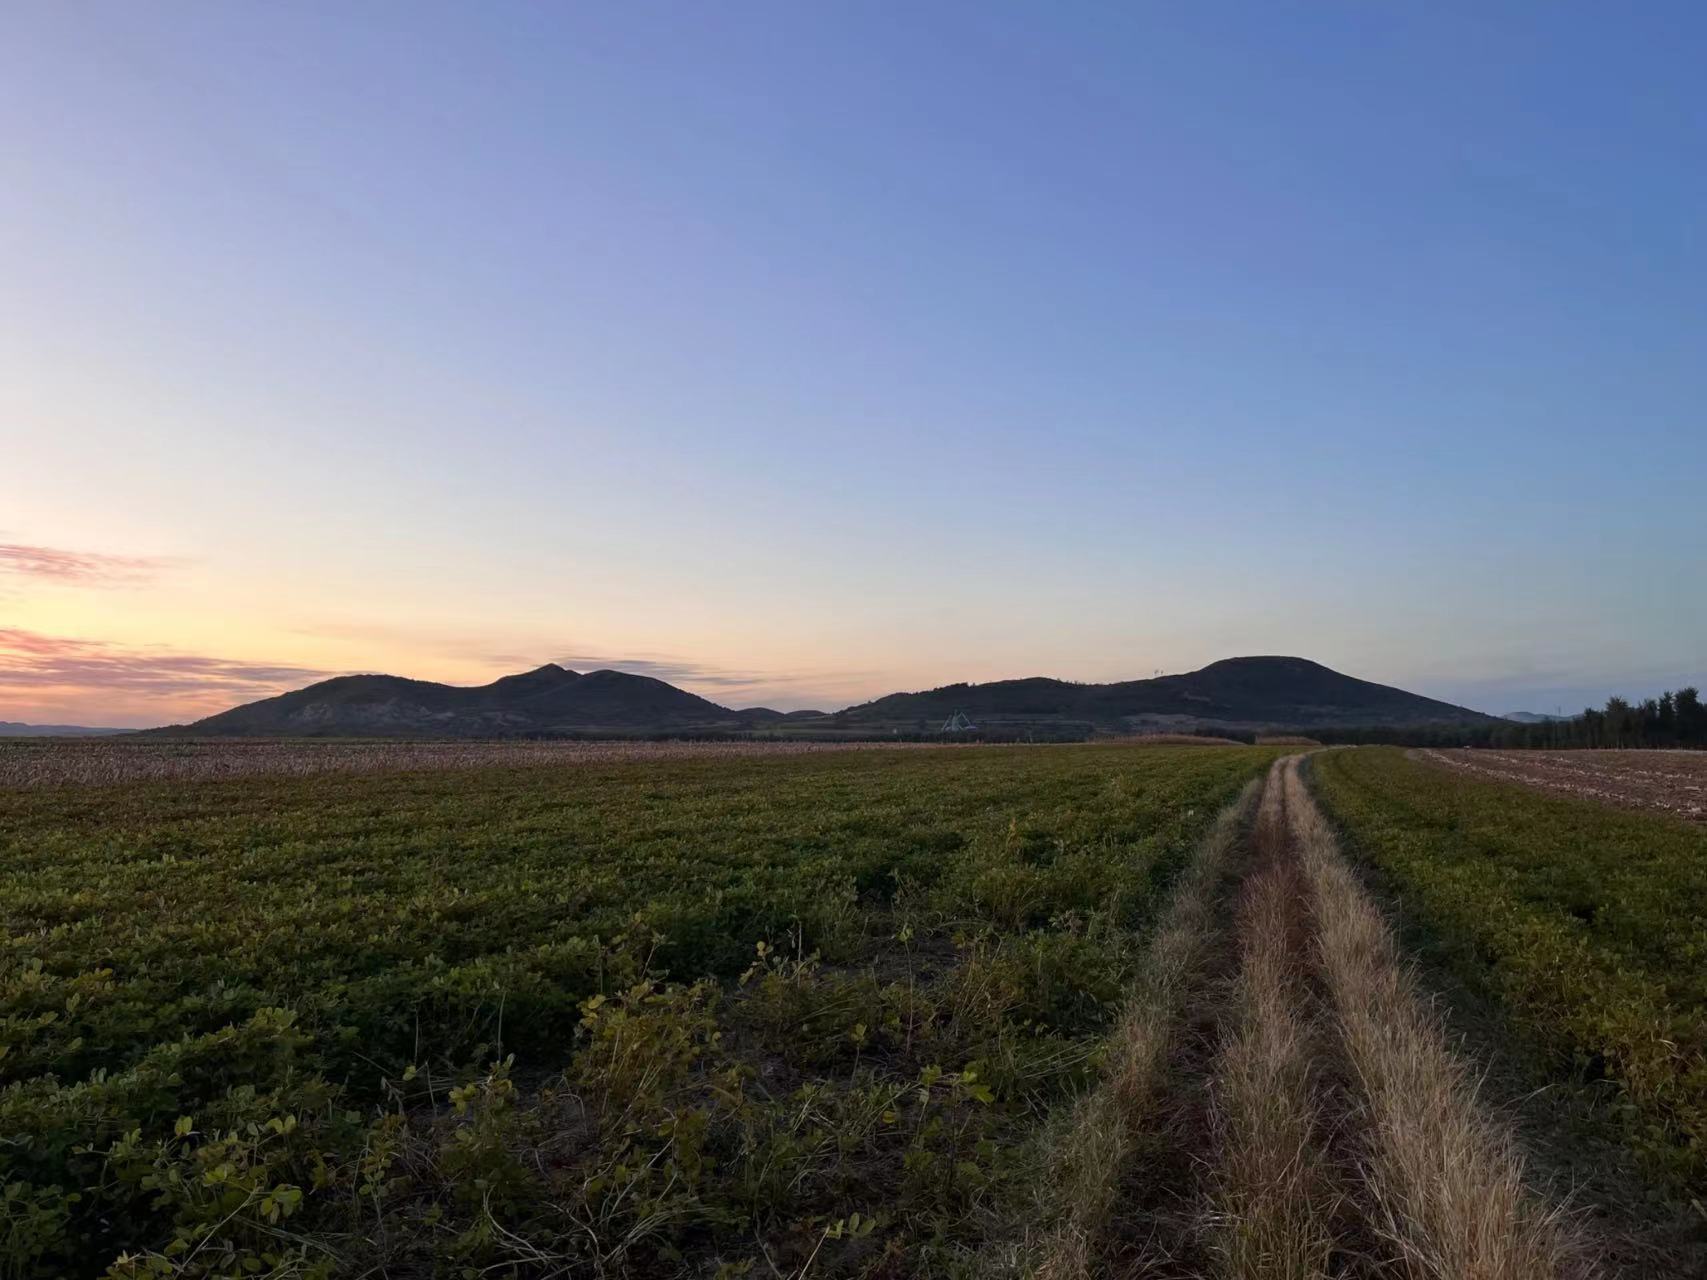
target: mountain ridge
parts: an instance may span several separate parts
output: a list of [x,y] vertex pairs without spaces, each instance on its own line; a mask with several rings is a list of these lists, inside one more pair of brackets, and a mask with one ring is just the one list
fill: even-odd
[[959,713],[1017,724],[1039,716],[1078,719],[1104,730],[1152,731],[1202,726],[1246,730],[1323,727],[1362,727],[1491,722],[1498,719],[1474,710],[1349,676],[1304,658],[1266,655],[1224,659],[1187,673],[1103,684],[1079,684],[1042,677],[968,685],[950,685],[917,693],[897,693],[847,710],[844,715],[853,720],[929,719]]
[[720,724],[737,713],[653,677],[608,670],[579,673],[549,662],[530,671],[505,676],[481,686],[456,686],[384,674],[360,674],[334,677],[288,693],[243,705],[175,729],[216,736],[285,735],[498,737],[549,732],[633,732],[647,729]]
[[1339,673],[1307,659],[1279,655],[1224,659],[1189,673],[1102,684],[1033,677],[895,693],[830,714],[726,707],[652,677],[606,669],[580,673],[552,663],[476,686],[456,686],[383,674],[343,675],[183,725],[149,732],[214,736],[422,736],[477,737],[776,731],[895,734],[933,731],[959,713],[991,731],[1099,734],[1201,729],[1260,730],[1488,723],[1497,717]]

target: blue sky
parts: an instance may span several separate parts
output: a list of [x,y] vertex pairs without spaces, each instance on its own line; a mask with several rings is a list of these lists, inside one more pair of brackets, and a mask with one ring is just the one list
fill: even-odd
[[1099,680],[1191,668],[1234,653],[1287,652],[1489,710],[1549,709],[1707,679],[1707,431],[1700,422],[1707,381],[1707,11],[1695,5],[1459,4],[484,6],[183,4],[12,6],[0,23],[0,545],[0,693],[0,720],[69,715],[153,724],[335,671],[381,669],[468,682],[549,659],[640,664],[723,701],[833,706],[900,687],[1040,673]]

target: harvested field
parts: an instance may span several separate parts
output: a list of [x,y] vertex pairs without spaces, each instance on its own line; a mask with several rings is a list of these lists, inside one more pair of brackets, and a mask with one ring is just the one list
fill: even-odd
[[95,785],[174,780],[206,781],[257,776],[299,777],[326,774],[363,774],[519,766],[556,766],[731,759],[759,756],[798,756],[844,751],[962,748],[979,744],[854,742],[694,741],[478,741],[163,739],[62,738],[0,740],[0,788],[70,785]]
[[1116,740],[1129,745],[1145,745],[1150,746],[1183,745],[1200,746],[1209,745],[1232,746],[1245,746],[1250,744],[1234,739],[1207,734],[1201,735],[1170,733],[1144,733]]
[[1632,808],[1667,813],[1693,821],[1707,823],[1707,752],[1676,750],[1494,750],[1457,748],[1420,750],[1417,756],[1443,766],[1482,777],[1514,782],[1537,789]]

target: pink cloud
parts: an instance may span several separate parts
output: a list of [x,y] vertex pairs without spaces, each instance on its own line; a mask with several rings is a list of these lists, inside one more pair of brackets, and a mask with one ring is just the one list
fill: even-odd
[[169,560],[155,557],[140,557],[76,551],[28,544],[0,544],[0,575],[87,586],[127,586],[146,581],[173,563]]
[[0,628],[0,718],[36,721],[73,712],[92,723],[160,723],[164,719],[189,719],[298,687],[336,673],[288,664],[251,662],[169,650],[156,646],[128,646],[101,641],[48,635],[27,630]]

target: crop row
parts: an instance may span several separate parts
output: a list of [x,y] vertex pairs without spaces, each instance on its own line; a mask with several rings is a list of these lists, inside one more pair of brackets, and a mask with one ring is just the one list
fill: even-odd
[[1428,930],[1460,977],[1499,1002],[1541,1075],[1575,1081],[1663,1178],[1697,1188],[1707,1176],[1707,879],[1707,832],[1666,816],[1630,812],[1447,771],[1389,747],[1324,753],[1313,762],[1322,795],[1358,850],[1388,875],[1407,913]]
[[947,1268],[985,1231],[988,1206],[1026,1191],[1024,1134],[1085,1072],[1155,896],[1220,803],[1274,754],[1261,750],[1081,747],[588,764],[568,772],[521,768],[0,793],[0,1045],[1,1274],[334,1275],[373,1267],[607,1274],[780,1265],[855,1274],[888,1255]]
[[255,776],[298,776],[532,765],[562,767],[630,761],[650,763],[860,750],[900,750],[951,745],[933,743],[733,739],[725,741],[571,740],[436,741],[339,739],[252,740],[137,737],[127,735],[102,738],[0,738],[0,788],[108,785],[170,779],[202,781]]

